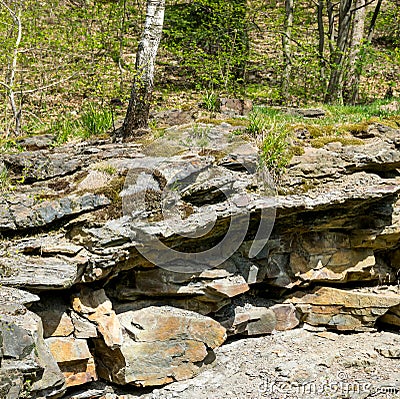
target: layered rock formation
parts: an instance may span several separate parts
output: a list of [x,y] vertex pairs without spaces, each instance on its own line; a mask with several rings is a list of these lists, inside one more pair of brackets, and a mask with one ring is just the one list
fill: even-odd
[[214,350],[230,335],[253,336],[305,326],[321,326],[338,331],[372,331],[380,324],[398,328],[400,324],[400,293],[397,288],[400,265],[400,153],[399,130],[375,123],[357,134],[363,145],[344,146],[338,142],[314,149],[306,136],[299,138],[305,154],[293,158],[277,189],[258,167],[258,151],[251,143],[240,138],[240,128],[223,123],[169,128],[163,137],[146,146],[135,144],[112,144],[106,141],[68,145],[51,149],[29,142],[29,151],[0,155],[0,168],[6,168],[11,181],[23,181],[2,194],[0,201],[0,302],[1,348],[0,391],[3,398],[32,397],[61,397],[67,388],[89,383],[99,379],[122,385],[155,386],[192,377],[215,358]]

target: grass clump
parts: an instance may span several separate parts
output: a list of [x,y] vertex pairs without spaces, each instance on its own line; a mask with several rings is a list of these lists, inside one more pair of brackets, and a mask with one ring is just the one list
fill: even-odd
[[246,131],[257,143],[261,150],[261,164],[266,167],[275,177],[279,176],[290,161],[293,154],[290,150],[288,139],[289,131],[284,123],[280,120],[276,111],[265,113],[261,108],[255,108],[248,116],[249,122]]
[[54,145],[60,145],[68,141],[73,138],[78,139],[88,139],[94,136],[99,136],[104,135],[112,129],[113,125],[113,116],[111,110],[99,106],[95,104],[88,104],[82,111],[78,118],[74,118],[73,115],[69,114],[55,121],[51,126],[50,131],[55,134]]
[[202,96],[202,100],[201,104],[203,108],[210,112],[215,112],[219,111],[220,105],[219,99],[217,95],[212,91],[210,92],[206,91],[204,95]]
[[96,164],[95,164],[92,169],[101,172],[103,172],[111,176],[115,175],[117,172],[116,168],[108,163],[106,162],[100,162]]
[[0,164],[0,191],[1,193],[5,193],[11,191],[13,188],[12,182],[7,169],[4,165],[2,168]]
[[265,136],[261,148],[262,151],[261,160],[262,165],[266,166],[271,173],[276,177],[282,173],[284,169],[289,163],[293,155],[290,150],[289,145],[287,138],[287,132],[284,131],[279,133],[275,131],[269,131]]

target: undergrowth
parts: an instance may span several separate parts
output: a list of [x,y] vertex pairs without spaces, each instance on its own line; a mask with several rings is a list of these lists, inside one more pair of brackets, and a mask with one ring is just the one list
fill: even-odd
[[[367,105],[349,106],[338,106],[326,105],[320,106],[325,112],[325,117],[312,119],[286,112],[284,109],[260,106],[254,108],[248,117],[248,125],[246,131],[249,136],[254,139],[261,150],[262,163],[276,176],[280,175],[289,163],[292,156],[304,153],[304,146],[309,145],[316,148],[320,148],[329,143],[338,142],[344,146],[349,145],[362,145],[366,142],[358,137],[365,132],[372,123],[380,123],[395,128],[400,126],[400,112],[383,107],[390,101],[386,100],[379,100]],[[296,138],[296,132],[306,131],[309,137],[300,140]]]
[[87,139],[93,136],[100,136],[105,134],[110,131],[113,126],[113,117],[112,113],[109,109],[103,108],[94,104],[89,104],[84,108],[82,114],[77,118],[73,119],[73,115],[68,114],[55,121],[50,128],[50,132],[55,134],[55,145],[59,145],[64,143],[73,138]]

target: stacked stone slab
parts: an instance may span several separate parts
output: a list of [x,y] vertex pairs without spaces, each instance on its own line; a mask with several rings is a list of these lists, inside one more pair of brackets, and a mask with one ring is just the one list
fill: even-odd
[[[258,149],[236,135],[238,128],[224,122],[219,125],[201,125],[169,128],[164,136],[145,149],[136,144],[112,144],[106,141],[51,148],[29,142],[30,151],[0,155],[0,168],[6,167],[11,179],[26,181],[0,197],[0,309],[1,343],[0,396],[9,399],[20,397],[54,398],[63,396],[65,389],[101,380],[122,385],[153,386],[190,378],[214,360],[216,350],[229,335],[256,336],[308,325],[349,332],[374,330],[379,325],[397,329],[400,324],[400,293],[397,287],[400,264],[400,180],[397,172],[400,166],[399,130],[375,123],[366,128],[362,145],[350,146],[332,143],[320,148],[312,147],[307,136],[301,138],[305,154],[293,157],[280,184],[279,194],[266,196],[258,174]],[[247,233],[237,249],[220,264],[179,264],[179,256],[167,267],[160,267],[142,254],[142,237],[151,233],[166,245],[179,251],[210,248],[221,241],[229,227],[232,217],[249,221]],[[255,256],[250,255],[262,213],[266,208],[277,213],[269,239]],[[178,218],[172,228],[162,217],[160,202],[168,184],[174,189]],[[148,172],[148,186],[135,185],[130,170],[143,177]],[[135,207],[144,197],[149,218],[142,220],[143,212],[135,213]],[[193,239],[190,235],[207,229],[212,218],[215,214],[215,227],[205,235]],[[197,146],[200,128],[209,141]],[[129,212],[123,212],[122,204],[130,199]]]

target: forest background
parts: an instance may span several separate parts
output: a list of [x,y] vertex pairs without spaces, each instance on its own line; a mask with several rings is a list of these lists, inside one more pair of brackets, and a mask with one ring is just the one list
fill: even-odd
[[[329,102],[337,99],[327,98],[329,78],[335,68],[335,50],[338,34],[337,27],[330,31],[329,6],[338,7],[340,2],[301,0],[293,1],[293,16],[288,28],[288,1],[217,0],[167,1],[162,40],[157,58],[153,109],[158,110],[174,108],[189,109],[201,102],[211,107],[218,96],[249,98],[260,104],[299,106]],[[0,36],[1,40],[0,63],[0,134],[3,139],[12,136],[59,131],[76,125],[77,120],[96,114],[96,123],[109,125],[110,121],[124,116],[135,74],[135,55],[142,31],[147,2],[140,0],[45,0],[0,0]],[[357,103],[368,103],[375,100],[395,96],[400,92],[400,2],[396,0],[383,0],[375,24],[373,35],[368,39],[368,30],[374,17],[377,1],[366,1],[364,35],[357,49],[361,55],[356,66],[360,79]],[[320,16],[323,22],[324,47],[321,51],[321,27],[318,22]],[[333,16],[339,21],[339,8],[333,8]]]

